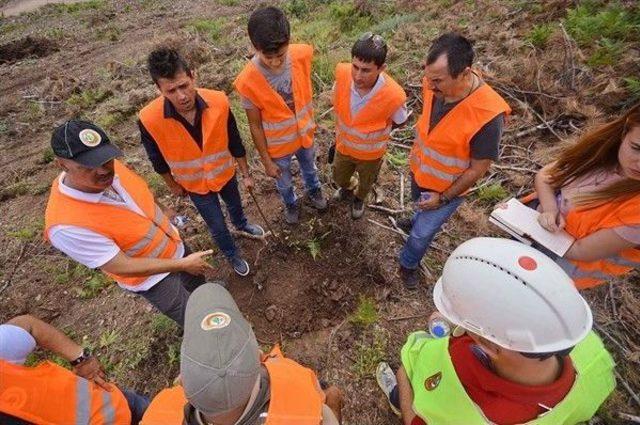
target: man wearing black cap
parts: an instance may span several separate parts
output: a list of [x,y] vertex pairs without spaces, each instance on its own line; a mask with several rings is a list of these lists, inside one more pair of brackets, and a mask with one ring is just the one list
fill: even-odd
[[109,139],[106,133],[94,124],[84,121],[72,120],[54,129],[51,142],[57,163],[63,171],[53,182],[45,216],[45,237],[57,248],[78,262],[92,269],[98,268],[111,277],[123,288],[143,296],[163,313],[182,326],[187,300],[191,291],[204,282],[203,276],[213,268],[202,258],[212,251],[204,251],[190,254],[169,218],[158,205],[144,180],[115,159],[123,154]]

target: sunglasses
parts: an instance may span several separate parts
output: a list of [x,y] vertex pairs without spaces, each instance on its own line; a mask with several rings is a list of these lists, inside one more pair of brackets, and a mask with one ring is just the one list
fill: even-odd
[[375,48],[380,49],[386,47],[386,44],[382,36],[375,34],[372,32],[366,32],[360,37],[359,41],[367,41],[371,40]]

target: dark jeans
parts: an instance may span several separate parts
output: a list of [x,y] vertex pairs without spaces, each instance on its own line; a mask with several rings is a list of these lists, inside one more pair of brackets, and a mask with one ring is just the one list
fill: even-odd
[[219,198],[225,202],[231,221],[237,230],[243,229],[247,224],[247,219],[244,213],[238,188],[237,180],[235,176],[218,192],[210,192],[204,195],[189,192],[190,198],[207,225],[214,240],[219,248],[228,259],[232,258],[237,254],[237,249],[232,236],[226,225]]
[[121,391],[125,397],[127,401],[129,408],[131,412],[131,425],[138,425],[142,418],[150,403],[150,401],[148,397],[138,394],[136,392],[126,389],[121,389]]
[[[182,328],[184,324],[184,319],[187,301],[191,293],[199,286],[205,283],[204,276],[198,276],[185,272],[179,272],[177,273],[171,273],[147,291],[136,292],[137,294],[145,298],[161,312],[176,322]],[[189,255],[191,252],[185,244],[185,256]]]

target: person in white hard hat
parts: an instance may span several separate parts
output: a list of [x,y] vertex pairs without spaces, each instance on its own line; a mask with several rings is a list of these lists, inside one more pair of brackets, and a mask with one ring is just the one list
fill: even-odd
[[455,329],[451,337],[436,338],[425,332],[411,333],[401,352],[401,366],[395,376],[386,363],[380,363],[377,373],[378,382],[389,399],[392,409],[401,416],[405,425],[475,424],[541,424],[545,425],[574,424],[589,420],[615,387],[614,362],[598,337],[591,331],[592,315],[589,307],[565,272],[549,258],[535,249],[515,241],[495,238],[475,238],[460,245],[447,260],[440,278],[435,285],[433,297],[439,313]]

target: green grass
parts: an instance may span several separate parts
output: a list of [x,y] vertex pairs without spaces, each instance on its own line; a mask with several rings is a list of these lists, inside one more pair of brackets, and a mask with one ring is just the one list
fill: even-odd
[[625,87],[630,96],[629,103],[634,103],[640,100],[640,78],[636,77],[629,77],[623,78],[624,84],[625,82]]
[[163,178],[158,174],[154,172],[151,172],[144,175],[145,180],[146,180],[149,187],[156,196],[161,196],[165,195],[169,193],[169,191]]
[[620,58],[625,48],[623,41],[617,41],[606,38],[603,38],[597,42],[597,46],[594,51],[587,60],[587,64],[592,67],[597,67],[610,65],[614,65]]
[[240,0],[218,0],[218,3],[225,6],[235,6],[239,4],[240,4]]
[[93,298],[99,294],[111,284],[112,280],[106,275],[100,271],[86,269],[88,276],[84,281],[80,288],[76,288],[76,293],[81,297],[79,298],[88,299]]
[[45,220],[41,219],[34,222],[30,223],[23,227],[12,231],[6,232],[8,236],[18,239],[24,242],[31,242],[40,237],[42,237],[44,226],[44,221]]
[[355,325],[361,327],[366,328],[378,321],[378,315],[374,298],[364,296],[360,296],[356,310],[349,316],[349,321]]
[[499,183],[489,184],[478,189],[477,194],[477,199],[482,203],[488,205],[492,205],[500,201],[505,199],[509,194],[507,190]]
[[216,41],[220,39],[223,33],[224,26],[226,21],[222,18],[216,18],[214,19],[199,19],[191,21],[187,26],[187,29],[198,34],[206,37],[210,39],[210,41]]
[[403,168],[407,166],[409,158],[409,152],[406,150],[398,148],[390,148],[385,155],[385,156],[390,165],[396,168]]
[[28,194],[30,191],[31,186],[28,182],[24,181],[19,182],[15,183],[0,189],[0,200],[5,200],[14,198]]
[[173,320],[162,314],[155,314],[151,322],[151,329],[155,335],[162,335],[171,333],[177,331],[177,325]]
[[82,109],[86,109],[91,108],[106,99],[112,94],[108,91],[98,88],[96,89],[87,89],[73,94],[67,99],[66,103],[72,106],[76,106]]
[[55,156],[53,150],[50,146],[47,146],[42,152],[41,158],[40,161],[41,164],[47,164],[52,162],[55,158]]
[[380,329],[374,329],[373,334],[371,337],[364,336],[356,345],[354,356],[354,363],[352,366],[352,370],[360,379],[373,377],[378,364],[385,358],[386,346],[387,342],[385,336]]
[[2,135],[8,132],[9,128],[9,127],[8,123],[4,120],[0,120],[0,135]]
[[376,34],[382,35],[386,37],[390,36],[391,34],[401,26],[411,24],[418,21],[421,17],[415,13],[410,13],[408,14],[392,14],[387,16],[382,20],[376,23],[369,28],[369,32],[370,31]]
[[321,257],[321,251],[320,240],[317,239],[319,238],[315,238],[310,240],[307,242],[307,247],[311,256],[315,262],[320,255]]
[[51,5],[54,11],[55,12],[60,13],[77,14],[83,11],[88,10],[95,10],[102,9],[106,7],[106,2],[103,0],[89,0],[75,3],[63,4],[55,4]]
[[538,48],[544,48],[554,31],[554,25],[547,23],[542,23],[534,26],[525,37],[525,40],[535,47]]
[[637,40],[640,33],[640,10],[636,9],[634,13],[625,9],[616,1],[602,3],[593,1],[585,1],[574,9],[568,9],[565,22],[568,31],[575,40],[583,47],[587,47],[598,40],[602,39],[619,40]]
[[113,329],[114,330],[109,330],[105,331],[100,335],[98,343],[100,348],[104,348],[112,345],[118,341],[120,336],[117,330]]
[[97,37],[101,39],[114,42],[119,40],[122,32],[120,28],[112,24],[105,27],[99,29],[96,33]]

